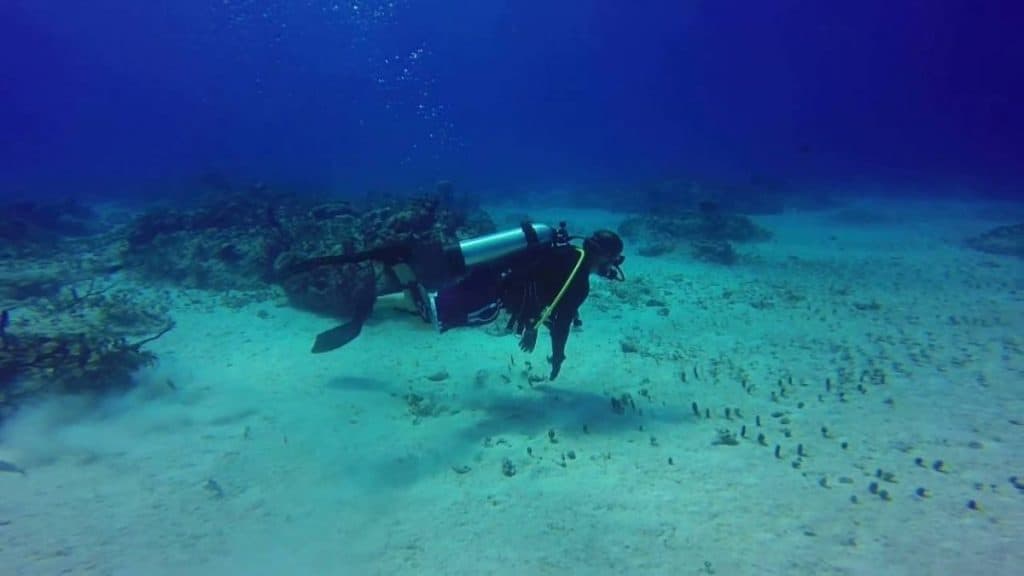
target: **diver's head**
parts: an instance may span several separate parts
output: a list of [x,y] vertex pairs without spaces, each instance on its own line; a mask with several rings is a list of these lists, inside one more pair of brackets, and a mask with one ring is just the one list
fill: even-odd
[[624,275],[620,267],[625,259],[622,253],[624,246],[622,239],[614,232],[607,230],[598,230],[584,240],[584,249],[592,261],[591,270],[608,279],[615,280],[624,280]]

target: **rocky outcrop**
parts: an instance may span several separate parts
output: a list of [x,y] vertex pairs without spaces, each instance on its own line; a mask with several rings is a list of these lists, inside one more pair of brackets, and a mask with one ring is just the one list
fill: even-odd
[[748,218],[742,215],[722,212],[715,204],[702,204],[699,210],[672,215],[650,214],[628,218],[620,224],[618,231],[623,237],[639,246],[639,254],[653,256],[665,254],[681,248],[688,248],[694,258],[724,264],[732,264],[738,259],[732,243],[743,243],[765,241],[771,238],[771,233],[757,225]]
[[494,224],[483,211],[459,212],[442,207],[436,198],[392,200],[364,209],[347,202],[317,203],[291,196],[252,193],[229,197],[190,211],[156,211],[140,217],[129,229],[124,257],[125,266],[143,277],[189,287],[219,290],[253,290],[276,284],[283,288],[293,306],[330,315],[349,316],[353,305],[382,278],[382,269],[374,263],[338,265],[293,275],[284,275],[291,263],[318,256],[350,253],[393,243],[432,240],[448,242],[494,231]]
[[48,202],[24,201],[8,203],[0,208],[0,257],[12,257],[32,252],[36,253],[54,249],[64,239],[79,237],[94,233],[101,229],[100,219],[92,209],[74,200],[70,199],[58,202]]
[[967,239],[964,243],[970,248],[990,254],[1014,256],[1020,258],[1024,258],[1024,224],[1014,224],[1016,225],[999,226],[984,233]]

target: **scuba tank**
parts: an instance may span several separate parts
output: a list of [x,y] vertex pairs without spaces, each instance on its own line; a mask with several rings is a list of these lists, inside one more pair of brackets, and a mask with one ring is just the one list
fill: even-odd
[[493,263],[535,247],[569,244],[570,239],[565,222],[561,222],[557,229],[547,225],[524,222],[519,228],[490,234],[445,245],[439,242],[430,242],[415,244],[401,243],[382,246],[355,253],[317,257],[291,264],[280,276],[286,277],[325,266],[358,263],[373,260],[395,267],[408,266],[415,277],[401,282],[416,281],[429,290],[433,291],[462,276],[472,267]]
[[517,229],[507,230],[465,240],[446,246],[436,243],[414,246],[408,263],[415,273],[417,281],[429,290],[435,290],[454,279],[459,277],[475,266],[494,263],[508,257],[538,246],[548,246],[568,243],[569,237],[564,221],[556,229],[544,224],[536,224],[525,222]]
[[463,241],[444,249],[450,272],[457,276],[478,265],[498,262],[504,258],[540,246],[567,246],[573,240],[583,240],[583,249],[609,255],[609,260],[597,272],[600,276],[612,280],[624,281],[624,276],[620,267],[625,259],[621,254],[623,247],[621,238],[616,234],[608,230],[599,230],[587,238],[569,235],[566,224],[563,220],[556,229],[543,224],[522,223],[520,228],[491,234]]
[[551,244],[555,242],[558,232],[547,225],[524,222],[519,229],[509,230],[462,241],[457,244],[464,266],[468,268],[481,264],[495,261],[538,244]]

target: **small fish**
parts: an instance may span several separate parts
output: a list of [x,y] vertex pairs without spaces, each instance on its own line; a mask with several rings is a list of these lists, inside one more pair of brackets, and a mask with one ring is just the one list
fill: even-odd
[[13,463],[4,460],[0,460],[0,472],[6,472],[24,475],[26,475],[26,471],[20,467]]
[[10,315],[9,310],[5,309],[0,313],[0,335],[6,334],[6,329],[9,325],[10,321]]
[[212,497],[219,499],[224,497],[224,492],[222,488],[216,480],[211,478],[204,484],[204,489],[211,494]]

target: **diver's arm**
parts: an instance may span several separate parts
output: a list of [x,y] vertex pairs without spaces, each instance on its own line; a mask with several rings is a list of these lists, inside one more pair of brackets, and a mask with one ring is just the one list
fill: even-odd
[[548,325],[551,337],[551,354],[552,371],[549,379],[553,380],[558,376],[562,362],[565,360],[565,347],[574,322],[578,315],[578,311],[587,297],[588,287],[584,277],[582,281],[578,280],[566,295],[549,320]]
[[551,319],[549,324],[549,328],[551,339],[551,346],[552,354],[550,359],[552,366],[552,370],[549,378],[553,380],[558,376],[562,364],[565,359],[565,348],[574,316],[572,313],[567,314],[563,313],[556,316]]
[[[572,327],[579,316],[579,309],[587,298],[589,291],[589,281],[586,272],[582,272],[571,279],[571,283],[550,318],[548,324],[551,335],[552,354],[551,358],[552,368],[550,379],[553,380],[558,376],[562,362],[565,360],[565,346]],[[571,265],[576,266],[578,260],[573,260]]]

